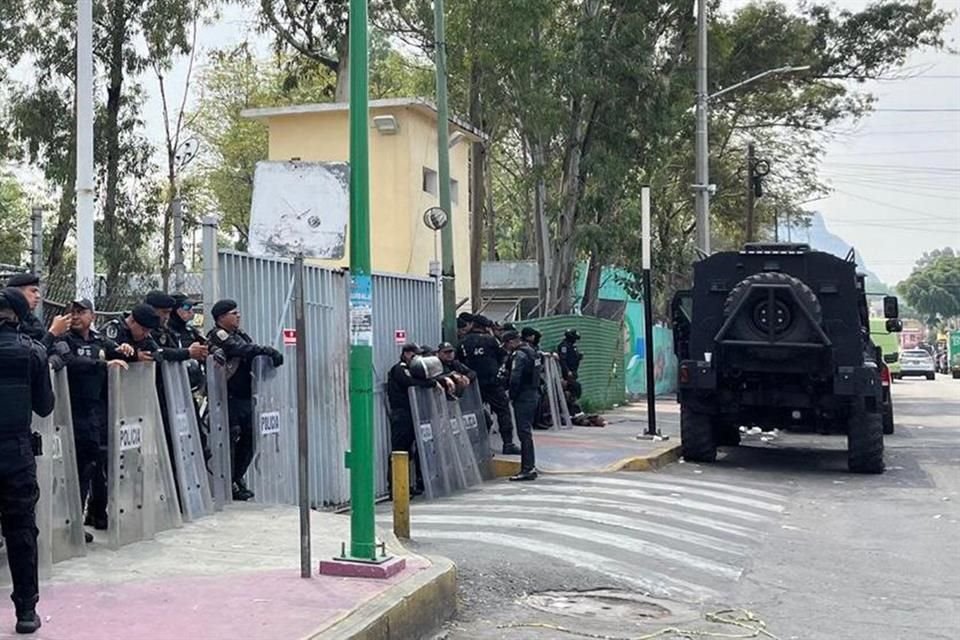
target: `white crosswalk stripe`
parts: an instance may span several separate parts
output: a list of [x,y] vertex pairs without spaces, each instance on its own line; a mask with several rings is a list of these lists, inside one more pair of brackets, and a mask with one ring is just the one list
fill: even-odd
[[[518,484],[498,482],[436,502],[413,502],[411,520],[413,538],[427,543],[478,542],[514,548],[617,579],[652,595],[700,602],[718,599],[743,573],[765,530],[779,520],[786,507],[789,488],[781,492],[666,474],[626,474],[542,476],[536,483]],[[390,514],[380,513],[379,523],[390,526]]]

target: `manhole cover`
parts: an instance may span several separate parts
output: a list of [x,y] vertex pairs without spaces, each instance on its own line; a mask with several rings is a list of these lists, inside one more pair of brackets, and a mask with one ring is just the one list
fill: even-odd
[[591,618],[617,619],[626,622],[641,622],[668,617],[672,614],[670,610],[637,594],[626,591],[610,589],[599,589],[588,591],[553,591],[530,594],[522,600],[524,604],[540,611],[576,617]]

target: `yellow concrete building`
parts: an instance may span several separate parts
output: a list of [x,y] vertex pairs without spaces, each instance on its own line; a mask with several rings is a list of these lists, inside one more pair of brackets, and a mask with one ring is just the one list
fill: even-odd
[[[440,259],[440,235],[424,226],[423,215],[428,208],[439,205],[436,109],[431,103],[417,99],[370,100],[370,135],[371,245],[372,267],[375,271],[428,276],[432,259]],[[269,161],[290,160],[344,162],[349,160],[349,105],[345,103],[324,103],[245,110],[242,115],[265,123],[269,131]],[[457,302],[470,297],[470,214],[469,161],[471,142],[481,139],[481,134],[462,121],[450,119],[450,166]],[[349,265],[349,254],[342,259],[318,261],[329,266]]]

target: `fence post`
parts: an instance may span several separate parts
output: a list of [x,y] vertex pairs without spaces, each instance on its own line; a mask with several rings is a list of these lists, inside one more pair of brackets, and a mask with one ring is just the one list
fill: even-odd
[[[43,268],[43,227],[42,208],[34,206],[31,211],[31,272],[41,276]],[[43,304],[42,299],[35,312],[39,318],[43,319]]]
[[410,539],[410,517],[409,504],[410,500],[409,477],[409,454],[404,451],[396,451],[391,453],[391,464],[393,515],[393,523],[394,533],[399,539]]
[[218,287],[218,263],[217,218],[212,216],[205,216],[202,221],[202,225],[203,289],[203,329],[205,334],[213,328],[213,320],[210,311],[219,296]]

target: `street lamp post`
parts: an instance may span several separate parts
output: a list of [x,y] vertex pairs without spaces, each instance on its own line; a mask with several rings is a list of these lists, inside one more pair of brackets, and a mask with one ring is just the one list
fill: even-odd
[[719,91],[712,95],[708,94],[708,50],[707,27],[707,0],[697,0],[697,67],[696,88],[695,183],[692,187],[695,194],[695,223],[697,248],[706,255],[710,253],[710,205],[711,187],[709,177],[708,118],[709,101],[717,97],[770,75],[787,72],[807,70],[810,66],[789,66],[768,70]]

